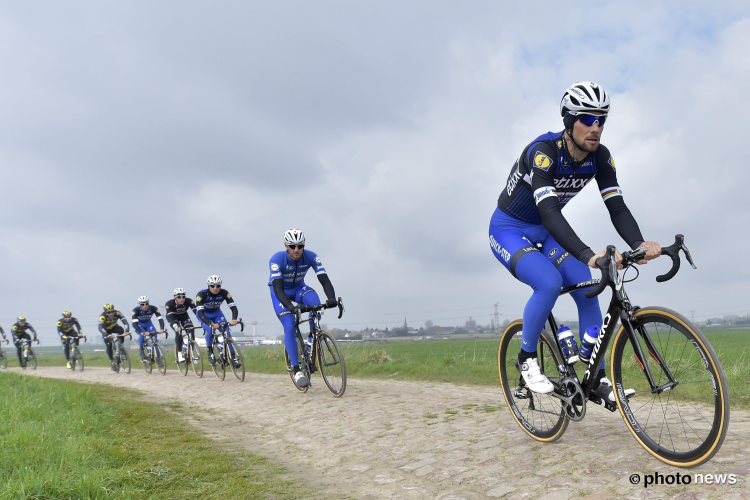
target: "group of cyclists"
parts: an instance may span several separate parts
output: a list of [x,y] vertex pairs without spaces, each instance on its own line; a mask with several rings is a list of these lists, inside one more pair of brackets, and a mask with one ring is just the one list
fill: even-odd
[[[284,329],[284,343],[292,366],[294,383],[301,388],[308,387],[309,381],[299,367],[298,353],[295,340],[296,326],[295,318],[308,311],[309,307],[321,304],[318,294],[305,283],[305,276],[311,268],[315,272],[327,298],[326,305],[332,307],[337,305],[334,289],[320,258],[313,252],[305,249],[305,234],[294,227],[284,233],[285,250],[275,253],[269,261],[270,275],[268,283],[274,310]],[[222,285],[222,278],[216,274],[207,278],[207,287],[197,293],[195,300],[189,298],[183,288],[174,289],[173,298],[165,303],[166,321],[175,333],[176,362],[183,362],[183,331],[192,331],[194,326],[189,314],[191,310],[204,332],[209,363],[213,366],[216,361],[214,351],[214,332],[220,328],[231,338],[231,327],[238,324],[238,309],[231,294]],[[145,363],[144,338],[151,335],[156,343],[160,334],[170,335],[165,328],[165,321],[158,308],[144,295],[137,298],[138,305],[131,312],[132,326],[137,335],[141,361]],[[112,370],[117,371],[114,359],[113,345],[118,340],[123,344],[126,336],[131,336],[130,326],[124,314],[111,303],[106,303],[98,321],[98,329],[103,338]],[[71,369],[70,348],[72,344],[78,345],[83,334],[80,322],[67,310],[57,322],[57,330],[64,348],[67,367]],[[19,317],[12,328],[12,339],[16,346],[20,366],[24,366],[21,349],[21,339],[38,342],[37,333],[24,317]],[[227,320],[220,307],[225,301],[231,312],[231,320]],[[4,330],[0,327],[3,338],[7,342]],[[158,330],[152,319],[158,320]],[[310,332],[314,328],[310,320]]]

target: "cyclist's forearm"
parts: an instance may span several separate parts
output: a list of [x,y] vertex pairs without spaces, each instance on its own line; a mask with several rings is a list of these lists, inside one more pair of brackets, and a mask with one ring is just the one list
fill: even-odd
[[[130,326],[126,319],[122,318],[121,320],[125,328],[125,331],[126,333],[130,331]],[[133,327],[135,328],[135,324]]]
[[159,324],[160,326],[160,330],[164,330],[165,324],[163,319],[160,315],[160,317],[158,317]]
[[327,298],[332,299],[330,298],[335,298],[335,292],[332,284],[327,274],[323,273],[318,275],[318,279],[321,284],[322,285]]
[[607,207],[613,224],[618,233],[632,249],[636,249],[645,241],[637,223],[621,196],[616,196],[604,202]]
[[197,315],[201,322],[205,324],[209,325],[213,323],[213,321],[208,318],[205,314],[202,308],[197,310]]
[[232,312],[232,320],[236,320],[238,317],[238,310],[236,306],[231,306],[230,308]]
[[561,212],[559,201],[553,197],[541,201],[538,206],[543,225],[549,232],[555,240],[565,250],[580,261],[588,265],[589,260],[596,254],[587,245],[582,242]]
[[272,281],[272,285],[274,294],[279,302],[287,309],[291,311],[294,307],[291,301],[288,297],[284,291],[283,280],[278,279]]

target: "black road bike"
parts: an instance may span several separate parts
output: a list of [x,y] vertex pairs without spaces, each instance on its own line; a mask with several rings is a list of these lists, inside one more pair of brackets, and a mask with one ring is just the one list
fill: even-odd
[[84,367],[84,362],[82,354],[78,345],[78,342],[82,337],[86,343],[87,341],[86,336],[67,336],[67,338],[63,340],[68,343],[69,349],[69,360],[71,365],[70,370],[75,372],[76,368],[80,371],[83,371]]
[[166,362],[160,342],[155,342],[154,337],[158,332],[144,332],[143,336],[144,352],[146,357],[143,361],[144,368],[147,373],[151,374],[152,372],[153,365],[156,364],[158,371],[163,375],[165,375],[167,369]]
[[[35,354],[31,346],[31,340],[24,338],[18,339],[21,344],[21,350],[22,354],[21,358],[23,362],[20,367],[25,370],[29,366],[35,370],[37,366],[37,362]],[[38,343],[39,343],[38,339],[33,339]]]
[[122,336],[116,333],[113,333],[108,335],[112,342],[113,360],[117,374],[122,369],[128,375],[131,371],[131,364],[127,348],[122,343],[122,338],[126,335],[132,339],[132,334],[128,332]]
[[190,364],[196,376],[200,379],[203,375],[203,361],[199,345],[195,340],[195,336],[194,331],[197,327],[179,323],[175,335],[182,335],[182,362],[179,358],[179,352],[175,343],[175,360],[182,375],[186,376],[188,372],[188,364]]
[[[521,348],[522,321],[518,320],[510,324],[501,335],[498,356],[499,375],[505,398],[517,423],[530,437],[543,442],[553,442],[562,436],[570,421],[580,421],[586,416],[586,401],[591,401],[613,412],[619,410],[627,427],[638,442],[654,457],[670,465],[681,467],[695,467],[707,462],[717,453],[726,435],[729,421],[730,401],[726,378],[716,353],[700,329],[680,313],[661,307],[641,307],[632,305],[623,286],[638,277],[625,281],[625,273],[645,256],[646,248],[622,253],[622,275],[617,270],[614,246],[608,246],[606,255],[595,262],[603,277],[561,289],[560,295],[595,286],[584,294],[591,299],[608,287],[612,289],[612,298],[599,336],[581,378],[566,361],[557,340],[557,325],[551,313],[548,319],[550,331],[543,330],[538,347],[538,358],[541,370],[552,382],[555,390],[548,394],[534,393],[527,388],[516,367],[516,357]],[[592,383],[611,340],[612,346],[609,364],[616,404],[603,400],[592,393]],[[674,245],[662,248],[662,254],[672,257],[672,269],[655,279],[659,282],[670,280],[680,269],[680,249],[694,269],[695,267],[682,235],[677,235]],[[625,389],[636,389],[636,394],[626,398]]]
[[[330,393],[335,397],[340,397],[344,394],[346,387],[346,369],[343,355],[337,341],[331,334],[321,329],[320,322],[323,310],[327,308],[338,307],[340,319],[344,311],[342,300],[339,296],[337,305],[330,307],[323,304],[315,306],[301,306],[295,320],[296,335],[295,335],[298,352],[299,367],[310,382],[307,387],[299,387],[294,381],[294,372],[285,346],[284,353],[287,371],[295,388],[301,393],[305,393],[312,386],[311,374],[317,371],[319,367],[324,382]],[[299,326],[301,322],[313,321],[312,346],[303,338]],[[302,319],[302,312],[312,312],[311,318]]]
[[[229,326],[229,322],[221,322],[218,329],[214,330],[213,339],[213,346],[217,351],[212,369],[219,380],[224,380],[227,366],[231,367],[231,369],[235,376],[240,382],[244,381],[245,375],[244,361],[241,353],[234,339],[226,334]],[[237,320],[242,332],[244,329],[244,324],[241,318]]]
[[[0,368],[5,369],[7,368],[7,358],[5,352],[2,350],[1,345],[2,344],[0,341]],[[9,342],[8,339],[3,339],[4,342],[7,343]]]

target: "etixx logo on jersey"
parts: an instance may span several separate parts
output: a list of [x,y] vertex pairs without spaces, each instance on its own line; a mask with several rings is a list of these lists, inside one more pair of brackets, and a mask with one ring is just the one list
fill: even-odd
[[552,160],[548,156],[543,153],[538,151],[534,157],[534,166],[542,170],[547,171],[552,164]]

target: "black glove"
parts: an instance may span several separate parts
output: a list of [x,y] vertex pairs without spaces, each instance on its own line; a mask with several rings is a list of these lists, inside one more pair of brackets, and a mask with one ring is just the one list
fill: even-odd
[[168,331],[165,328],[165,338],[168,339],[169,335]]
[[329,307],[336,307],[338,304],[338,302],[336,298],[328,298],[326,302],[326,306]]

